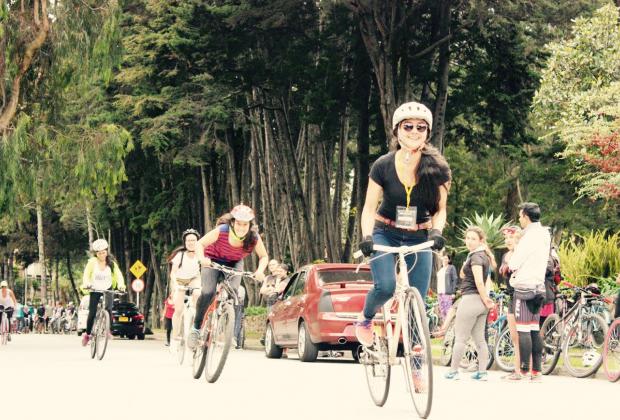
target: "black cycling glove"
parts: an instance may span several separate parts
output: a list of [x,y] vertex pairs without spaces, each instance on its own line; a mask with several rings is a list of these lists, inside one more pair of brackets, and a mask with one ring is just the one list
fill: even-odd
[[436,250],[441,250],[445,245],[445,240],[438,229],[431,229],[428,236],[428,240],[430,240],[434,241],[434,243],[432,247],[431,245],[431,249]]
[[372,236],[365,236],[362,241],[359,245],[360,249],[364,255],[364,256],[369,257],[370,257],[373,251],[373,245],[374,245],[373,241]]

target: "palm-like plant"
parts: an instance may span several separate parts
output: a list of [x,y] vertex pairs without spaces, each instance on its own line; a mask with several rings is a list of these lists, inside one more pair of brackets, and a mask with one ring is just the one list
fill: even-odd
[[[461,239],[464,243],[465,234],[470,227],[474,226],[478,227],[484,231],[486,235],[486,239],[487,243],[491,249],[505,248],[504,237],[502,233],[503,229],[514,224],[512,221],[504,222],[504,218],[500,215],[496,216],[492,213],[490,214],[486,213],[482,215],[475,212],[472,218],[463,218],[463,227],[459,228]],[[467,251],[465,244],[457,248],[458,252]]]

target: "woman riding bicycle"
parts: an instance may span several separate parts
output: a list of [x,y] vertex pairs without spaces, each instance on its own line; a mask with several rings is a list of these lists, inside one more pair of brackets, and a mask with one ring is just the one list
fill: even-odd
[[[205,314],[215,295],[217,283],[224,274],[220,271],[210,267],[212,261],[218,264],[234,268],[239,271],[243,271],[243,259],[254,251],[258,257],[259,263],[255,275],[256,281],[264,281],[264,272],[269,260],[265,246],[253,223],[255,216],[254,211],[248,206],[241,204],[231,209],[229,223],[220,224],[198,241],[197,251],[198,255],[204,255],[201,261],[202,268],[201,273],[201,280],[202,290],[196,306],[196,314],[193,327],[188,340],[188,347],[194,350],[200,335],[200,328]],[[241,282],[241,276],[234,276],[231,281],[231,286],[236,290]]]
[[[108,251],[108,242],[103,239],[97,239],[92,244],[92,249],[95,256],[89,259],[84,270],[81,288],[84,293],[89,293],[89,289],[104,290],[110,290],[117,289],[121,291],[125,291],[125,282],[121,271],[113,256]],[[89,341],[96,314],[98,304],[103,294],[100,292],[90,292],[89,309],[87,320],[86,330],[82,338],[82,345],[86,346]],[[106,310],[111,314],[113,299],[105,299]]]
[[8,284],[7,281],[2,281],[0,284],[0,309],[5,310],[4,314],[7,318],[9,327],[9,333],[8,338],[10,342],[10,331],[11,319],[15,306],[16,308],[17,302],[15,296],[12,290],[8,288]]
[[[449,165],[437,149],[429,143],[433,120],[431,111],[425,105],[415,102],[408,102],[397,108],[392,119],[393,137],[390,152],[380,157],[372,166],[361,220],[363,240],[360,247],[365,256],[379,256],[382,252],[373,252],[373,244],[392,246],[407,246],[419,244],[429,240],[434,240],[433,250],[443,248],[444,240],[441,234],[446,222],[446,204],[451,175]],[[368,293],[361,319],[356,325],[356,336],[362,345],[371,346],[373,339],[370,323],[378,309],[394,295],[396,280],[394,259],[382,257],[371,260],[371,269],[374,285]],[[409,284],[417,288],[423,297],[427,294],[432,268],[432,256],[429,252],[406,256],[407,267],[412,267],[408,274]]]
[[170,275],[171,283],[171,290],[173,294],[174,307],[175,309],[172,319],[172,330],[174,339],[180,339],[181,326],[181,322],[185,304],[184,300],[185,296],[185,290],[180,290],[179,287],[188,287],[195,288],[192,293],[191,307],[195,307],[199,294],[199,288],[201,287],[200,270],[200,256],[196,253],[197,243],[200,237],[199,233],[193,229],[186,229],[182,235],[183,247],[177,251],[173,257],[169,261],[172,265]]

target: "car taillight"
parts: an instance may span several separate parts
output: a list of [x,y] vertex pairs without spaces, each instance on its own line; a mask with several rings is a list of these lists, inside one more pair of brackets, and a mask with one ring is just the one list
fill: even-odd
[[334,312],[334,309],[330,291],[326,290],[323,290],[320,297],[318,304],[318,311],[321,312]]
[[137,321],[145,319],[143,318],[145,317],[141,314],[140,314],[133,316],[133,319]]

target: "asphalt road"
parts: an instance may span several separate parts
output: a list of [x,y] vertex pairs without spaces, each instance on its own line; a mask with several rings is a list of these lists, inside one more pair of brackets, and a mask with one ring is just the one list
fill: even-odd
[[[3,384],[0,394],[0,419],[40,420],[55,419],[270,419],[318,419],[393,420],[418,418],[406,391],[401,369],[396,368],[388,401],[383,408],[375,407],[368,393],[363,369],[351,360],[321,359],[315,363],[300,363],[292,351],[288,359],[269,360],[259,351],[233,350],[218,382],[209,385],[204,378],[192,379],[189,365],[180,366],[159,340],[132,341],[115,339],[110,343],[104,361],[91,360],[87,348],[82,348],[78,336],[30,335],[16,336],[8,346],[0,348],[0,380]],[[435,367],[435,396],[430,419],[539,419],[617,418],[617,403],[611,399],[620,395],[620,383],[613,384],[601,379],[576,379],[564,376],[545,377],[541,383],[520,382],[506,383],[500,379],[501,372],[492,371],[488,382],[474,382],[464,373],[460,381],[451,382],[442,378],[446,368]]]

